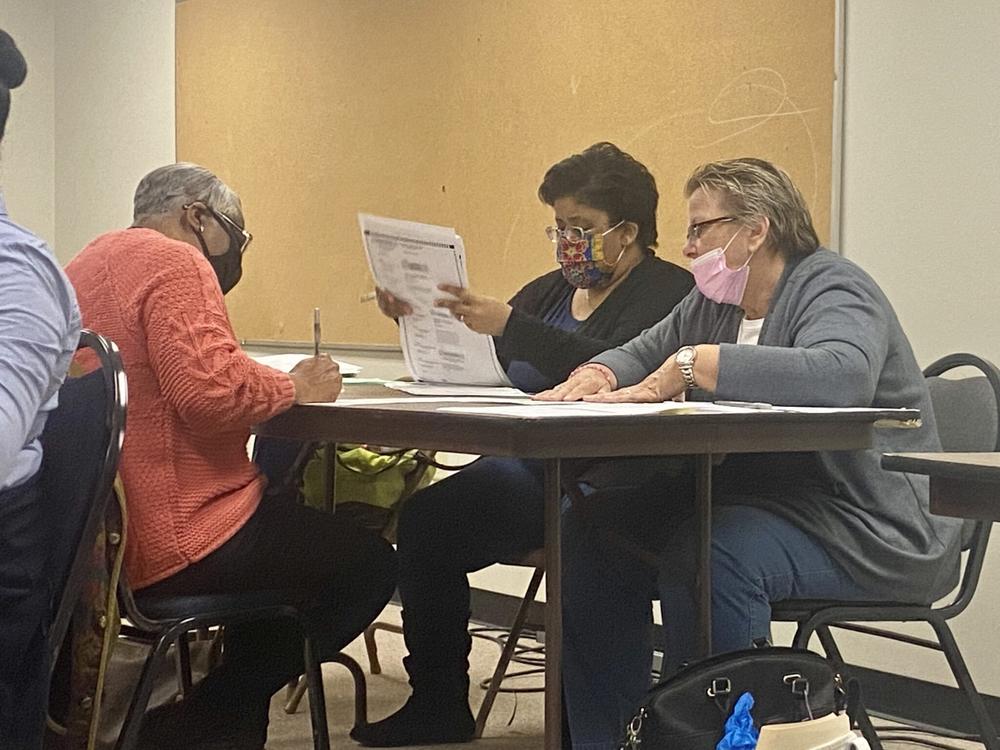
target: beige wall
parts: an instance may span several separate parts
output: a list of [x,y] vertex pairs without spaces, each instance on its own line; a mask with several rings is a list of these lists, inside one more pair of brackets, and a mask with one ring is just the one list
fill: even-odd
[[3,192],[12,218],[33,231],[51,244],[55,239],[55,194],[54,189],[55,159],[54,120],[55,96],[54,12],[52,0],[4,0],[0,5],[0,26],[14,38],[28,61],[28,75],[24,84],[12,92],[11,110],[0,155],[0,188]]
[[131,202],[136,183],[150,169],[174,161],[174,0],[57,0],[55,26],[56,64],[55,185],[56,216],[55,237],[57,255],[65,262],[99,233],[131,224]]
[[962,0],[953,4],[927,0],[849,0],[847,7],[843,216],[843,250],[870,271],[889,294],[923,364],[955,350],[971,349],[1000,363],[1000,256],[997,252],[1000,205],[1000,53],[995,37],[1000,25],[1000,4],[993,0]]
[[0,8],[0,26],[13,35],[29,62],[28,82],[13,93],[12,117],[4,144],[0,177],[13,216],[47,240],[64,263],[97,234],[130,223],[132,193],[139,178],[154,167],[174,160],[174,0],[5,0]]

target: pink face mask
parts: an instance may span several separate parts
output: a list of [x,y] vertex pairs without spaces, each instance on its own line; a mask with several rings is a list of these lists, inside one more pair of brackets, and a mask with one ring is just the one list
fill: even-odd
[[725,253],[739,232],[737,231],[723,247],[718,247],[691,260],[691,271],[695,279],[696,286],[705,297],[717,303],[737,305],[741,302],[748,282],[750,256],[742,266],[736,269],[729,269],[725,261]]

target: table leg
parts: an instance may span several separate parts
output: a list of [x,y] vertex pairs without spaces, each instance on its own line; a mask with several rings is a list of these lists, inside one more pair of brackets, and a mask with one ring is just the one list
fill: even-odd
[[697,584],[698,638],[698,651],[700,657],[708,657],[712,652],[712,610],[711,550],[712,498],[711,476],[712,468],[712,454],[695,456],[695,502],[697,521],[697,541],[696,552],[698,564]]
[[545,556],[546,588],[545,623],[545,709],[544,715],[545,745],[546,750],[561,750],[562,708],[561,670],[562,654],[561,557],[561,504],[560,459],[554,458],[545,460],[544,487],[545,513]]
[[322,463],[324,472],[323,477],[323,500],[324,508],[327,512],[331,513],[335,511],[336,476],[337,452],[337,443],[328,441],[323,444],[323,459]]

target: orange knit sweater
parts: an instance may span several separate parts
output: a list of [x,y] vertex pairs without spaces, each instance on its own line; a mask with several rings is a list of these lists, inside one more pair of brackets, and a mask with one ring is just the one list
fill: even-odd
[[78,254],[65,270],[77,292],[84,325],[114,340],[120,348],[128,380],[129,406],[120,470],[129,504],[128,533],[125,563],[131,585],[138,589],[169,577],[218,548],[241,528],[258,506],[266,480],[245,453],[250,426],[289,408],[295,398],[291,377],[250,360],[236,341],[213,269],[198,249],[148,229],[130,229],[101,235]]

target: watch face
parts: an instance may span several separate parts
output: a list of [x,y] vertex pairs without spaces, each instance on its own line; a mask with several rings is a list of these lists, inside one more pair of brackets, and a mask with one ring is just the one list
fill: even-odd
[[681,365],[687,365],[693,363],[695,356],[695,352],[693,349],[685,347],[678,351],[676,358],[676,362]]

